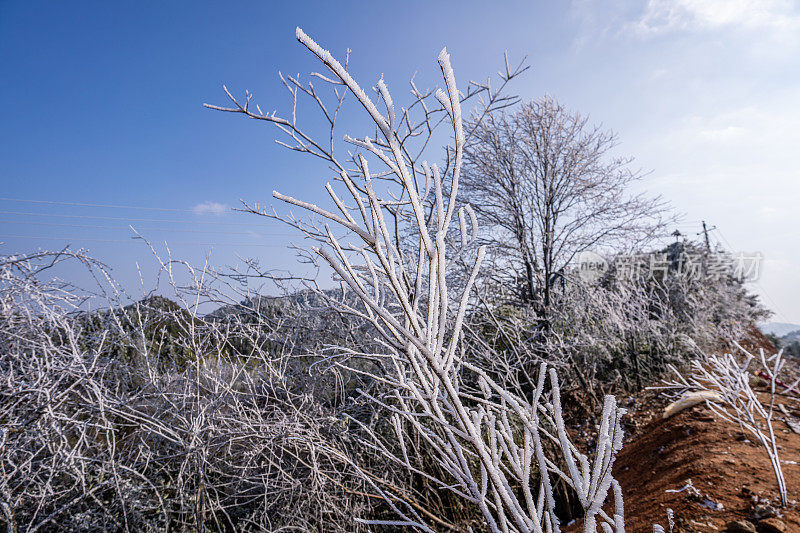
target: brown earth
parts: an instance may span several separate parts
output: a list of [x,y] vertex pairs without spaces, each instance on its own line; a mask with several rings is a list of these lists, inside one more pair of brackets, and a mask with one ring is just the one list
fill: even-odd
[[[777,485],[766,453],[751,435],[743,435],[738,426],[715,417],[702,405],[678,414],[667,420],[656,418],[639,429],[619,454],[615,467],[615,474],[624,491],[627,530],[633,532],[650,532],[654,522],[667,526],[666,509],[673,508],[677,531],[725,531],[728,522],[748,519],[755,504],[768,503],[779,509]],[[787,532],[800,532],[800,514],[795,500],[800,492],[800,437],[791,431],[782,419],[774,422],[791,504],[789,508],[781,511]],[[690,489],[674,492],[685,487],[689,479],[701,496],[694,495]],[[800,408],[800,402],[792,402]],[[723,507],[717,511],[717,504]]]
[[[616,461],[614,472],[623,489],[627,532],[653,532],[653,523],[659,523],[668,531],[667,509],[674,510],[675,532],[700,532],[727,531],[730,522],[748,520],[760,531],[779,531],[768,527],[768,519],[758,520],[752,516],[757,505],[768,505],[779,513],[778,519],[786,526],[783,531],[800,533],[800,443],[800,436],[789,428],[787,420],[800,421],[800,396],[778,395],[776,403],[783,405],[788,415],[776,409],[773,424],[776,434],[790,501],[788,508],[780,509],[777,485],[767,454],[751,433],[743,434],[739,426],[716,417],[703,405],[696,406],[665,420],[661,417],[668,401],[656,391],[646,390],[622,402],[630,411],[624,420],[627,437],[626,442]],[[771,354],[775,349],[757,329],[742,344],[755,355],[760,347]],[[794,382],[800,374],[800,361],[790,360],[782,378]],[[574,523],[566,531],[581,531],[581,524]],[[693,489],[685,488],[690,479]],[[766,392],[761,399],[768,401]]]

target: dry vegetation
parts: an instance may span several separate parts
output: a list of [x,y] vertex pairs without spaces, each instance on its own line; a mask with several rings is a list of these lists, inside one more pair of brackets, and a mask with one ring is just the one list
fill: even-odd
[[[750,383],[735,359],[706,359],[726,339],[736,339],[765,312],[733,277],[693,278],[680,274],[681,256],[705,252],[690,242],[654,250],[668,258],[660,274],[626,277],[613,267],[599,279],[585,280],[569,267],[576,254],[602,244],[618,256],[661,227],[663,208],[657,200],[625,197],[627,185],[638,176],[627,171],[627,158],[600,165],[615,138],[549,100],[516,108],[519,99],[503,95],[506,85],[526,69],[506,64],[498,82],[473,83],[460,92],[447,52],[438,57],[443,89],[420,92],[412,82],[411,102],[401,108],[380,79],[372,99],[337,60],[298,29],[298,39],[328,70],[309,83],[283,76],[295,110],[305,97],[331,133],[318,142],[295,119],[262,112],[248,92],[242,102],[226,91],[232,107],[208,106],[277,125],[288,148],[323,160],[336,185],[327,185],[328,208],[276,193],[275,197],[312,215],[309,219],[281,218],[314,243],[301,257],[332,272],[337,289],[321,288],[314,279],[277,279],[251,264],[248,272],[216,272],[155,255],[170,292],[129,305],[102,265],[81,252],[63,251],[0,259],[0,523],[9,531],[374,531],[411,527],[427,531],[555,531],[577,518],[585,531],[625,531],[626,475],[614,464],[623,445],[624,409],[614,396],[639,391],[673,368],[691,389],[708,385],[713,376],[688,377],[687,368],[739,371],[739,384]],[[87,312],[84,291],[51,279],[50,268],[62,261],[79,261],[94,274],[103,309]],[[476,186],[496,175],[476,164],[478,159],[501,159],[512,141],[526,154],[493,190]],[[335,136],[337,116],[349,96],[365,115],[373,136]],[[257,294],[251,283],[268,279],[284,292],[276,298]],[[735,408],[742,387],[727,397],[728,418],[739,422],[749,410]],[[635,516],[636,525],[666,520],[666,516]],[[543,171],[550,157],[564,173]],[[244,206],[257,215],[280,217],[255,206]],[[490,141],[499,123],[504,136],[493,146]],[[729,383],[720,377],[715,391],[730,391]],[[483,200],[509,193],[494,207]],[[764,431],[763,420],[753,420],[750,430]],[[777,454],[777,444],[765,437],[765,446]],[[530,128],[519,141],[515,126]]]

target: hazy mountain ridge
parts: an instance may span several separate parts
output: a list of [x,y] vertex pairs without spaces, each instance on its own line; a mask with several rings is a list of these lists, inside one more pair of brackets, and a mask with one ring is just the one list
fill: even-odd
[[760,328],[770,339],[777,348],[783,350],[786,356],[795,357],[800,357],[800,325],[788,323],[768,323],[760,326]]
[[790,334],[800,333],[800,324],[773,322],[770,322],[759,325],[760,329],[766,334],[774,335],[778,337],[784,337]]

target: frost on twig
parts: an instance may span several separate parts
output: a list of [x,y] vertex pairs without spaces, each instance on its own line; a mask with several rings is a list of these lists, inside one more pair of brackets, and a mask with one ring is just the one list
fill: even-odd
[[[691,364],[691,371],[686,377],[675,367],[671,366],[675,379],[666,383],[666,387],[700,395],[714,414],[727,421],[735,423],[754,436],[762,446],[770,461],[777,484],[782,506],[786,506],[788,502],[788,493],[779,455],[777,441],[772,423],[775,406],[776,386],[779,374],[783,367],[782,350],[768,357],[761,348],[757,357],[740,345],[736,345],[742,356],[741,360],[730,353],[708,356],[702,360],[694,360]],[[751,384],[753,376],[750,369],[754,362],[760,363],[761,371],[768,380],[769,392],[760,396]]]
[[[269,301],[241,291],[209,270],[167,257],[156,257],[160,273],[177,302],[147,292],[147,298],[124,306],[125,298],[102,265],[82,251],[63,250],[0,258],[0,529],[7,531],[180,531],[225,530],[274,531],[280,528],[305,530],[324,521],[327,531],[366,531],[352,518],[365,512],[365,502],[380,497],[365,490],[366,484],[354,469],[337,421],[303,383],[312,380],[292,356],[293,342],[303,342],[303,326],[320,328],[313,316],[299,319],[291,301]],[[92,294],[48,277],[53,267],[65,261],[79,262],[99,282]],[[226,305],[209,315],[199,313],[200,301]],[[86,309],[89,296],[99,296],[103,308]]]
[[[438,58],[444,88],[422,93],[412,84],[412,105],[400,108],[383,80],[377,82],[374,101],[341,63],[298,28],[297,37],[329,70],[319,77],[334,86],[338,94],[351,93],[374,128],[375,136],[343,137],[350,150],[347,160],[339,160],[334,149],[306,138],[294,121],[251,112],[247,103],[224,109],[275,123],[297,143],[291,148],[327,159],[341,190],[327,185],[330,207],[316,205],[276,192],[274,197],[319,217],[318,223],[298,223],[293,217],[287,221],[315,242],[312,252],[334,271],[334,278],[356,298],[330,301],[331,305],[368,323],[376,333],[380,349],[360,357],[381,362],[381,373],[349,366],[346,360],[337,364],[381,384],[380,392],[362,394],[390,414],[397,447],[388,446],[381,435],[362,422],[352,419],[365,433],[364,444],[385,456],[390,462],[429,479],[477,507],[490,531],[551,532],[560,530],[552,487],[558,479],[574,490],[584,510],[584,531],[624,531],[623,493],[612,475],[613,462],[622,444],[621,418],[624,413],[611,395],[604,399],[595,449],[587,456],[570,439],[562,414],[559,382],[555,370],[540,364],[530,396],[506,389],[490,372],[464,358],[463,326],[485,250],[472,245],[478,228],[472,208],[456,204],[466,139],[470,133],[464,131],[462,104],[477,93],[485,97],[477,116],[509,103],[487,84],[459,92],[449,54],[443,49]],[[396,505],[396,496],[382,492],[400,520],[369,522],[376,524],[405,524],[429,532],[434,527],[425,513],[409,505]],[[407,456],[412,439],[431,450],[441,475],[419,469]],[[437,128],[444,128],[451,142],[434,163],[426,159]],[[472,258],[463,280],[451,282],[456,258]],[[503,85],[519,72],[506,69]],[[612,512],[604,505],[614,500]],[[342,345],[341,354],[351,353]],[[413,112],[422,111],[417,121]]]

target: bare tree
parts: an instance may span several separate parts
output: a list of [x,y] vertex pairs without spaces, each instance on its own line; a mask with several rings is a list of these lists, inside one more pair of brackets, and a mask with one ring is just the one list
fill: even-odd
[[502,257],[495,274],[520,285],[520,299],[534,305],[541,319],[546,321],[552,301],[553,288],[565,268],[576,255],[585,250],[641,241],[652,234],[663,212],[663,207],[659,200],[631,194],[628,188],[642,177],[642,173],[631,169],[632,159],[612,155],[618,139],[614,133],[589,124],[588,117],[569,110],[549,96],[523,104],[517,111],[488,116],[477,125],[471,142],[464,148],[463,197],[474,206],[484,226],[483,240],[494,245],[493,253]]

